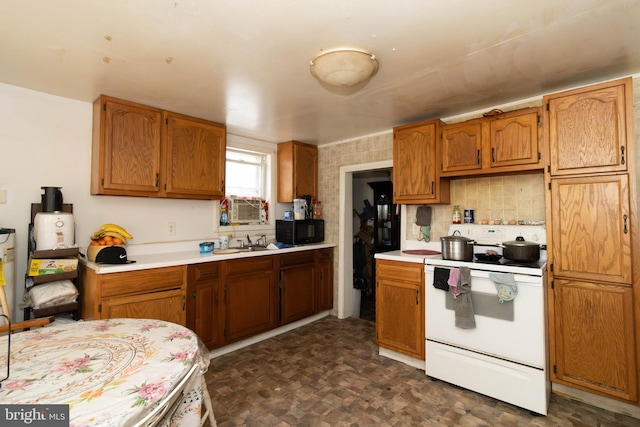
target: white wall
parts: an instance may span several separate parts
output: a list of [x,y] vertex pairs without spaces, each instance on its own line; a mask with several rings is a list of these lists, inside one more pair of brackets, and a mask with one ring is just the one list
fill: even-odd
[[[92,118],[92,104],[55,96],[0,83],[0,189],[7,191],[7,202],[0,205],[0,227],[16,228],[16,283],[16,299],[21,300],[27,261],[27,233],[30,220],[30,205],[41,201],[41,185],[62,187],[64,202],[73,204],[76,227],[76,244],[86,246],[93,231],[104,223],[116,223],[125,227],[134,237],[130,244],[139,244],[162,241],[207,240],[217,237],[218,219],[216,201],[178,200],[90,195],[90,173]],[[167,224],[170,220],[176,223],[176,235],[167,235]],[[275,151],[275,144],[260,144],[271,145]]]

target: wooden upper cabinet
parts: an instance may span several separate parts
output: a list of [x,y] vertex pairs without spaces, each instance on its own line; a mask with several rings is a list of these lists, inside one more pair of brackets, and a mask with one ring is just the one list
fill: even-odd
[[442,174],[445,175],[452,172],[456,175],[463,171],[482,170],[482,155],[484,135],[484,125],[486,121],[481,119],[449,125],[445,125],[441,127],[442,162]]
[[438,119],[414,124],[406,125],[394,128],[393,151],[393,179],[394,187],[393,202],[397,204],[422,204],[449,203],[450,197],[449,181],[440,179],[437,169],[438,162],[437,139],[438,128],[441,123]]
[[625,284],[632,284],[632,257],[629,179],[626,174],[560,178],[551,180],[551,207],[553,244],[551,262],[554,276],[602,282]]
[[497,168],[514,166],[537,165],[541,162],[542,155],[540,149],[538,128],[539,124],[538,108],[525,110],[499,116],[490,121],[489,158],[491,168]]
[[157,109],[101,95],[94,103],[91,187],[91,194],[131,195],[152,196],[158,194],[161,164],[161,146],[162,112]]
[[543,97],[548,110],[545,126],[548,130],[550,153],[550,171],[552,176],[589,173],[626,171],[628,159],[627,147],[632,143],[633,134],[632,129],[633,107],[632,82],[631,78],[619,80],[551,95]]
[[316,146],[295,141],[291,141],[278,144],[277,155],[277,201],[283,203],[290,203],[296,198],[300,198],[305,195],[318,196],[318,151]]
[[167,195],[176,197],[183,196],[187,198],[198,196],[207,199],[220,199],[224,197],[225,162],[226,142],[226,131],[225,126],[173,113],[165,112],[166,136],[166,152],[165,161],[166,181],[164,190]]
[[443,126],[441,134],[442,155],[441,176],[462,176],[488,174],[522,172],[544,168],[542,146],[540,140],[542,132],[538,132],[540,108],[529,108],[484,118]]
[[226,129],[223,125],[101,95],[94,103],[91,185],[91,194],[200,199],[222,199],[224,195],[224,183],[226,148]]

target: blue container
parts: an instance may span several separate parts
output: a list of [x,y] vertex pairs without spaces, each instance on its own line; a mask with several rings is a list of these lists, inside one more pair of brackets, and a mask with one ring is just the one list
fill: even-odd
[[214,249],[214,243],[212,242],[204,242],[199,244],[200,248],[200,252],[201,254],[205,254],[212,253]]

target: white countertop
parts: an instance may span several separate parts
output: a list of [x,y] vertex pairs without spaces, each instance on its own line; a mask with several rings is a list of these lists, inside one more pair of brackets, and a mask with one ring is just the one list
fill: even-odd
[[404,253],[402,250],[395,250],[397,251],[392,251],[380,253],[375,253],[375,259],[382,259],[394,261],[409,262],[424,264],[425,258],[441,258],[441,254],[433,255],[417,255]]
[[320,243],[318,244],[312,244],[302,245],[290,248],[258,251],[250,252],[242,252],[230,254],[216,254],[215,250],[209,254],[200,254],[199,250],[180,250],[168,252],[149,253],[134,255],[136,254],[128,255],[128,259],[136,262],[125,264],[100,264],[88,261],[81,257],[80,261],[89,268],[93,269],[98,274],[104,274],[139,270],[174,266],[216,261],[272,255],[334,247],[336,245],[332,243]]

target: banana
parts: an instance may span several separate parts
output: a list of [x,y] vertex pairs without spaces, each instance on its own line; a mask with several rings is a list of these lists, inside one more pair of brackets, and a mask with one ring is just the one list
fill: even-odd
[[133,236],[127,232],[124,228],[116,224],[103,224],[98,231],[99,232],[114,232],[118,233],[128,239],[134,238],[133,237]]

